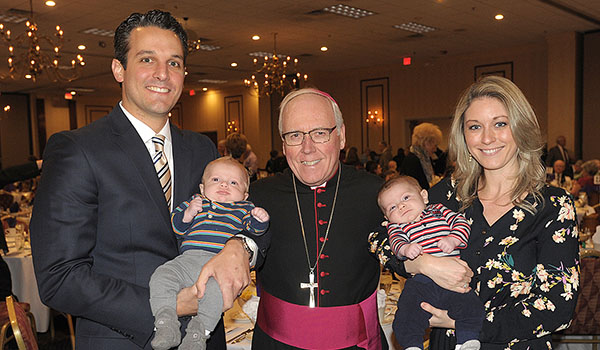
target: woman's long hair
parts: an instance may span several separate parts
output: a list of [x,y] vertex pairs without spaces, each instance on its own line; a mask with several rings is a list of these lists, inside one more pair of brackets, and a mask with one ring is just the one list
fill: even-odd
[[542,201],[541,190],[545,183],[545,168],[541,161],[543,143],[539,125],[532,107],[518,87],[508,79],[495,76],[489,76],[483,78],[472,85],[465,91],[459,100],[454,114],[449,141],[449,150],[451,158],[456,160],[456,169],[453,175],[456,186],[457,195],[464,209],[470,206],[477,195],[478,187],[485,182],[483,168],[470,154],[465,140],[464,127],[464,114],[474,100],[481,98],[493,98],[499,101],[505,108],[508,114],[508,120],[511,132],[517,146],[517,155],[518,171],[515,175],[515,182],[511,192],[511,201],[514,205],[522,208],[532,213],[536,213],[535,205],[524,200],[525,194],[533,194],[535,202]]

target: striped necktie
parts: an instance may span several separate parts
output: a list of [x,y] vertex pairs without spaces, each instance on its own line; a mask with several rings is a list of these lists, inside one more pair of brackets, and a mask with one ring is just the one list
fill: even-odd
[[167,159],[164,153],[164,142],[165,136],[158,134],[152,137],[152,141],[155,147],[155,153],[153,159],[154,166],[156,171],[168,206],[170,207],[171,199],[171,176]]

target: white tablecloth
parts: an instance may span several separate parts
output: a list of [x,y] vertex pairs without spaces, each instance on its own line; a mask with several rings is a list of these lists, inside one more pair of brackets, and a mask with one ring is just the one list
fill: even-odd
[[225,313],[224,318],[227,346],[227,350],[251,350],[251,341],[252,333],[244,335],[240,335],[249,330],[253,329],[254,325],[242,312],[238,300],[234,303],[234,307]]
[[9,267],[11,274],[12,285],[13,293],[18,297],[19,301],[30,303],[32,313],[35,316],[37,332],[48,332],[50,317],[50,309],[41,302],[34,273],[32,258],[30,250],[26,250],[17,254],[10,254],[3,257]]

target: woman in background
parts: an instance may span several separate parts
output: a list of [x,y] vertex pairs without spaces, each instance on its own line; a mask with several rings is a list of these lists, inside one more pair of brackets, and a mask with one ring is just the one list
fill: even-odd
[[430,123],[422,123],[413,128],[412,140],[412,144],[410,148],[410,152],[404,159],[399,170],[400,174],[411,176],[417,180],[422,188],[428,190],[433,183],[437,182],[435,176],[431,157],[437,149],[442,140],[442,133],[438,126]]

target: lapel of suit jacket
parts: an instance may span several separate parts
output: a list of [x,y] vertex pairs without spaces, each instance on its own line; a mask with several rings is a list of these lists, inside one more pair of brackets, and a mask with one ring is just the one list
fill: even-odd
[[190,190],[190,186],[193,186],[191,176],[191,168],[198,165],[194,164],[193,151],[185,141],[182,131],[171,123],[171,132],[173,152],[174,181],[174,195],[173,200],[174,208],[187,199],[191,195]]
[[144,143],[135,129],[124,114],[118,104],[109,115],[115,140],[121,149],[127,156],[136,172],[131,174],[132,180],[136,174],[139,179],[145,186],[149,195],[156,206],[157,211],[159,212],[169,229],[171,228],[170,217],[170,213],[155,169],[150,156]]

